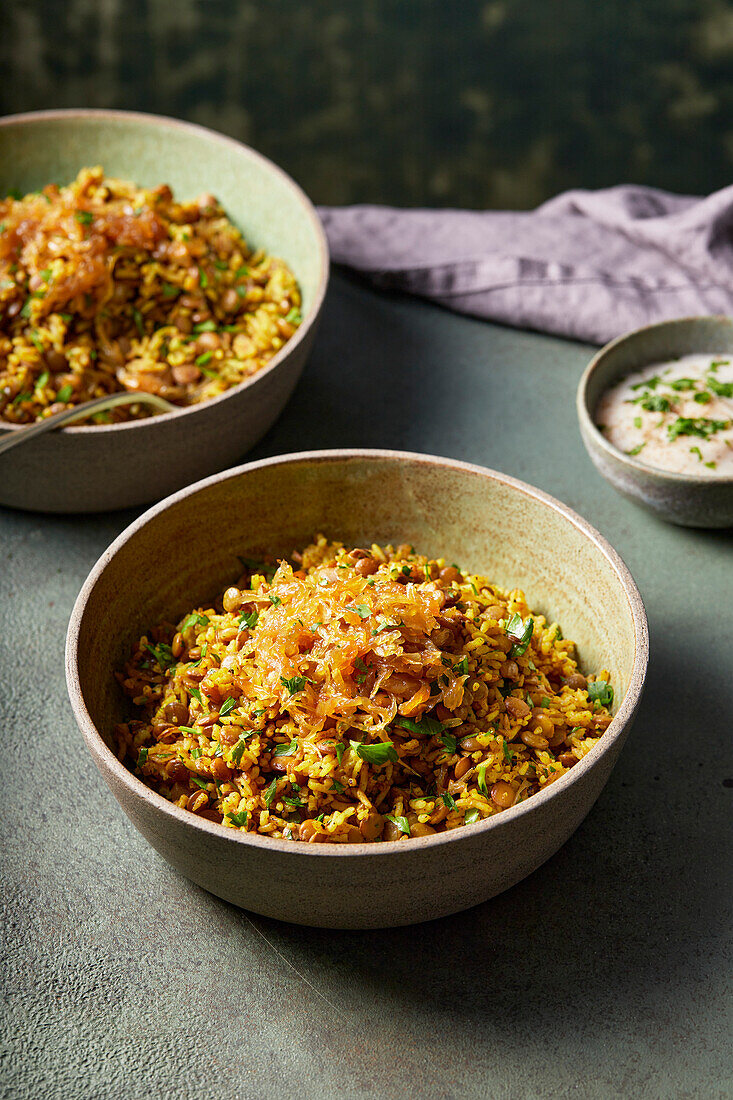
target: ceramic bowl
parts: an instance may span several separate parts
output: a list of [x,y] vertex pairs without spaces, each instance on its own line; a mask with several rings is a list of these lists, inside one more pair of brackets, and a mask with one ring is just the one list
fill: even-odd
[[[67,638],[67,681],[74,714],[99,770],[134,825],[175,868],[214,894],[260,914],[306,925],[351,928],[395,926],[443,916],[476,904],[515,884],[549,858],[581,823],[606,783],[626,738],[640,698],[648,659],[647,623],[641,597],[624,563],[592,526],[548,495],[500,473],[446,459],[389,451],[323,451],[266,459],[214,476],[153,507],[119,536],[94,567],[75,604]],[[531,606],[557,619],[577,644],[584,668],[610,670],[618,706],[611,724],[597,746],[568,773],[532,798],[486,821],[434,836],[381,844],[313,845],[243,833],[200,819],[153,792],[121,764],[106,743],[115,723],[124,719],[124,701],[113,675],[142,631],[163,618],[172,619],[222,591],[239,575],[237,555],[286,554],[310,541],[316,531],[353,545],[407,541],[429,556],[446,556],[509,587],[524,587]]]
[[580,380],[577,395],[577,410],[583,442],[597,470],[620,492],[641,504],[664,520],[683,526],[718,528],[733,526],[733,477],[678,474],[649,466],[617,449],[604,436],[595,425],[595,412],[603,393],[626,376],[654,363],[694,353],[733,353],[733,320],[722,315],[668,321],[636,330],[609,343],[594,356]]
[[[300,375],[314,338],[328,279],[328,255],[325,236],[313,206],[297,185],[269,160],[236,141],[195,125],[151,115],[99,110],[69,110],[19,115],[0,120],[0,194],[15,187],[24,193],[53,181],[68,182],[85,166],[102,165],[108,174],[148,185],[168,182],[178,197],[191,198],[204,191],[215,193],[250,245],[284,258],[296,275],[303,297],[303,321],[296,333],[259,373],[214,399],[153,418],[119,424],[69,427],[42,435],[0,458],[0,503],[26,509],[51,512],[92,512],[148,503],[239,460],[269,428],[284,407]],[[0,433],[24,429],[2,425]]]

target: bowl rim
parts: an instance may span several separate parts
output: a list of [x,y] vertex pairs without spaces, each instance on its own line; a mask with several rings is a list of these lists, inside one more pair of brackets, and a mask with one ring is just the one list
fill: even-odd
[[[618,741],[633,717],[643,690],[649,658],[649,639],[647,619],[643,601],[628,567],[606,539],[586,520],[547,493],[510,476],[478,465],[433,455],[384,449],[343,448],[297,452],[253,461],[213,475],[183,489],[152,506],[120,533],[96,562],[83,585],[73,607],[67,633],[65,659],[67,688],[74,715],[92,756],[150,808],[186,827],[206,832],[219,841],[308,858],[334,858],[397,855],[452,843],[508,824],[568,790]],[[634,631],[634,655],[629,685],[619,708],[598,745],[564,775],[523,802],[481,821],[432,836],[404,839],[398,844],[312,845],[247,833],[202,819],[168,801],[137,778],[112,752],[95,726],[84,702],[77,657],[79,634],[86,607],[96,583],[119,550],[143,528],[170,507],[221,482],[245,477],[251,472],[274,466],[297,466],[303,463],[343,463],[352,460],[409,462],[449,469],[496,481],[558,513],[591,542],[614,571],[627,598]]]
[[606,455],[623,466],[661,481],[691,488],[716,487],[733,485],[733,474],[688,474],[664,469],[644,463],[620,450],[608,441],[595,423],[590,410],[588,395],[589,384],[593,375],[611,353],[621,346],[633,342],[648,332],[666,328],[672,330],[676,327],[701,322],[714,322],[728,329],[733,340],[733,317],[721,314],[711,314],[671,319],[643,326],[622,334],[606,344],[594,354],[581,376],[576,393],[576,410],[583,434]]
[[[259,371],[224,392],[197,404],[178,407],[171,411],[140,419],[109,424],[79,425],[59,428],[56,432],[73,437],[79,433],[85,436],[112,432],[142,430],[163,419],[167,421],[201,412],[255,385],[276,369],[302,342],[319,317],[328,285],[330,265],[329,249],[324,227],[311,200],[290,175],[264,155],[242,142],[204,126],[176,118],[144,112],[98,108],[65,108],[21,113],[0,117],[0,128],[59,121],[93,119],[102,120],[141,121],[165,130],[186,132],[246,154],[283,182],[301,208],[301,213],[312,227],[316,240],[318,275],[312,303],[295,333]],[[0,432],[21,430],[28,425],[0,423]]]

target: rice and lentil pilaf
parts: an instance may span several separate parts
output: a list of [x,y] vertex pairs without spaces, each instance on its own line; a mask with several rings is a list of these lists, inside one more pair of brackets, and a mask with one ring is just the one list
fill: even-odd
[[151,787],[179,806],[226,826],[269,836],[311,842],[363,842],[425,836],[487,818],[527,798],[562,775],[592,749],[611,721],[612,690],[605,671],[587,679],[578,669],[573,641],[565,640],[558,625],[531,611],[521,590],[503,591],[482,576],[469,575],[443,560],[427,560],[407,546],[350,550],[319,535],[314,544],[275,565],[244,562],[245,572],[216,605],[196,608],[176,625],[164,623],[140,639],[118,680],[142,717],[116,726],[117,754]]
[[[104,176],[102,167],[84,168],[70,186],[47,185],[41,192],[0,200],[0,420],[23,424],[102,395],[124,390],[152,392],[178,405],[188,405],[214,397],[258,371],[294,333],[300,321],[301,297],[295,278],[284,262],[250,248],[213,196],[205,194],[192,202],[178,203],[165,183],[150,190]],[[149,415],[145,407],[132,405],[94,415],[94,423],[110,422]]]

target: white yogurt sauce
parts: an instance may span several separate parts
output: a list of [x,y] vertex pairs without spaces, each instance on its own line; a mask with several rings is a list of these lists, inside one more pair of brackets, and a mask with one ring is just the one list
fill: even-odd
[[596,411],[596,423],[609,442],[621,451],[650,466],[681,473],[714,476],[733,476],[733,353],[687,355],[673,361],[657,363],[627,377],[603,395]]

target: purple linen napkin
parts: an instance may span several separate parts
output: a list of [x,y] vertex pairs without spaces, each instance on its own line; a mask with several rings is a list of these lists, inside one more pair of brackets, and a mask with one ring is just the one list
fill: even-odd
[[577,190],[562,194],[530,212],[479,212],[448,210],[404,210],[372,205],[319,209],[329,241],[333,261],[361,271],[377,285],[422,295],[454,310],[510,324],[602,344],[628,330],[664,319],[711,313],[733,313],[733,185],[705,198],[679,196],[640,186],[626,185],[594,192]]

